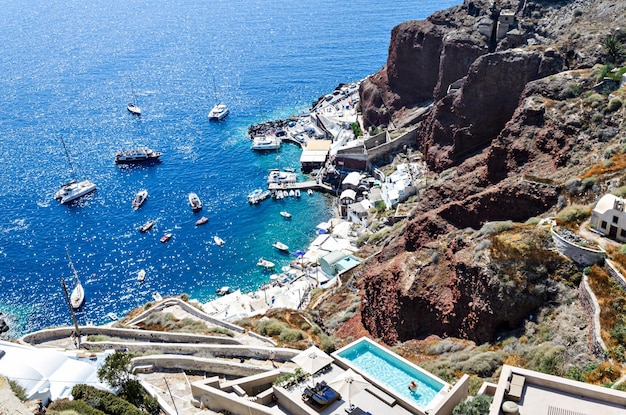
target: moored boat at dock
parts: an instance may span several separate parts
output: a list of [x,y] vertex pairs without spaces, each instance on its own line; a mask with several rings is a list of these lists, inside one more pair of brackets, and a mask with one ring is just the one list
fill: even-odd
[[250,204],[256,204],[270,197],[272,193],[268,190],[264,191],[261,189],[255,189],[253,192],[248,195],[248,200]]
[[262,136],[254,137],[253,142],[251,149],[255,151],[267,151],[276,150],[280,149],[281,144],[281,140],[279,137],[266,135]]

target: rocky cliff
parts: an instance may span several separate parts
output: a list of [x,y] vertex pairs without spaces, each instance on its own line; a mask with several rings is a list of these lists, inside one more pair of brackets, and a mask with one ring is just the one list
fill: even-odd
[[493,233],[480,231],[491,221],[525,222],[528,218],[554,212],[568,202],[562,186],[568,178],[581,174],[609,150],[620,147],[619,133],[624,131],[622,111],[607,111],[608,97],[598,93],[599,64],[606,63],[607,55],[601,43],[608,35],[626,41],[618,26],[618,16],[624,16],[626,5],[597,1],[488,3],[472,1],[435,14],[424,21],[403,22],[392,31],[387,65],[362,83],[360,92],[364,126],[382,126],[391,129],[412,124],[418,110],[429,106],[427,115],[417,127],[417,148],[422,151],[430,168],[441,175],[420,192],[418,206],[405,228],[390,239],[360,275],[363,303],[360,314],[362,326],[372,335],[390,344],[433,334],[461,337],[482,342],[493,339],[499,331],[514,328],[541,306],[556,300],[560,291],[577,280],[576,266],[553,255],[543,231],[519,228]]

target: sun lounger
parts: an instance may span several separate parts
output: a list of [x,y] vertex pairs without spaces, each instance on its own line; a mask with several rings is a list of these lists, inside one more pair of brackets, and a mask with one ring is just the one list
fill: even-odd
[[329,405],[335,401],[341,399],[341,395],[329,386],[325,386],[320,390],[316,390],[306,387],[302,395],[302,400],[311,406],[318,411],[322,411],[324,409]]
[[509,382],[506,393],[507,393],[507,399],[515,402],[519,402],[521,398],[524,387],[525,379],[522,375],[513,374]]

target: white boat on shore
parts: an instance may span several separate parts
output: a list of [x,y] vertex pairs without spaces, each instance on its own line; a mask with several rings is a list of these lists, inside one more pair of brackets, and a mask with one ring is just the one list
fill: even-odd
[[280,214],[283,218],[290,219],[292,216],[289,212],[285,211],[281,211]]
[[225,241],[218,236],[216,234],[213,238],[215,243],[219,246],[223,246],[225,243]]
[[275,249],[280,250],[278,251],[288,252],[288,248],[289,249],[287,245],[279,241],[275,241],[272,245]]
[[143,269],[142,269],[138,272],[137,277],[137,279],[139,282],[143,282],[145,279],[146,271]]
[[134,209],[138,209],[146,200],[148,196],[148,191],[144,189],[138,192],[135,196],[133,200],[132,205]]
[[275,264],[273,262],[260,258],[258,262],[257,261],[257,266],[259,266],[263,268],[268,269],[274,268]]
[[203,209],[202,208],[202,203],[197,194],[192,192],[188,196],[189,203],[191,207],[194,211]]

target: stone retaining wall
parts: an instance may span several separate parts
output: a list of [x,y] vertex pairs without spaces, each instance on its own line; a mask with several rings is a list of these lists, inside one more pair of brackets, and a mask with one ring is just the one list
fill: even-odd
[[622,290],[626,291],[626,280],[619,270],[617,268],[608,258],[605,262],[604,268],[612,279],[613,279],[615,283],[619,285],[622,289]]
[[566,240],[555,232],[553,228],[551,230],[552,238],[558,251],[571,259],[577,263],[586,266],[592,265],[603,261],[606,255],[605,251],[601,249],[598,250],[586,248],[572,243]]
[[[93,335],[103,335],[113,337],[118,337],[124,339],[140,340],[153,342],[174,343],[191,343],[240,345],[240,342],[229,337],[219,336],[212,336],[154,331],[105,327],[93,326],[79,326],[80,336]],[[48,341],[67,338],[75,331],[74,326],[65,327],[50,329],[46,329],[25,335],[21,340],[26,343],[33,345]]]
[[159,353],[172,354],[177,354],[185,356],[189,356],[201,353],[210,354],[217,357],[238,358],[248,358],[262,360],[270,360],[270,354],[274,352],[274,360],[280,362],[284,362],[291,359],[302,351],[298,350],[285,348],[265,347],[257,347],[242,345],[189,344],[169,343],[131,342],[119,342],[106,341],[102,342],[83,342],[81,346],[88,350],[127,349],[131,351],[140,352],[158,351]]
[[258,365],[239,363],[210,358],[201,358],[189,356],[171,355],[152,355],[133,358],[131,363],[133,367],[152,366],[153,369],[160,369],[168,370],[175,369],[182,369],[186,371],[217,373],[231,376],[242,377],[254,375],[267,372],[274,369],[265,368]]
[[579,298],[582,306],[590,317],[590,331],[589,335],[590,341],[590,349],[593,354],[597,356],[602,356],[607,350],[607,348],[603,341],[601,336],[600,315],[600,307],[588,283],[588,279],[587,275],[583,275],[583,278],[579,286]]

